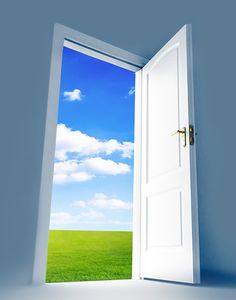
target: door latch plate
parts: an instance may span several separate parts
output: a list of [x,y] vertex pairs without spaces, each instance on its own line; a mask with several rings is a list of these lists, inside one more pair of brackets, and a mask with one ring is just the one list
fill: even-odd
[[189,125],[189,141],[190,145],[194,145],[194,129],[193,125]]

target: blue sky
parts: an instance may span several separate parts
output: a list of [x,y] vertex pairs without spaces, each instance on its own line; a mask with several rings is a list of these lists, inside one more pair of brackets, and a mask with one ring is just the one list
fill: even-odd
[[134,133],[134,99],[135,73],[78,52],[64,47],[63,52],[58,120],[55,158],[53,191],[50,229],[89,230],[132,230],[133,151]]

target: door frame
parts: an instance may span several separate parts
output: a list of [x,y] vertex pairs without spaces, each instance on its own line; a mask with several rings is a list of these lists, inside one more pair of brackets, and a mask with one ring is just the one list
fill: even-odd
[[[41,174],[40,190],[35,245],[34,262],[32,276],[32,284],[45,284],[47,262],[48,244],[48,234],[50,219],[54,161],[59,98],[62,57],[64,42],[72,48],[75,45],[76,50],[81,52],[135,72],[135,109],[134,148],[133,203],[133,239],[132,262],[132,279],[140,279],[141,212],[141,144],[142,138],[141,134],[142,106],[142,68],[146,65],[149,60],[82,33],[60,24],[54,24],[49,86],[46,116],[43,151]],[[193,77],[191,29],[191,25],[186,25],[182,28],[187,31],[187,47],[188,67],[189,117],[193,125],[195,124],[194,119]],[[194,223],[198,224],[197,213],[198,209],[197,196],[197,178],[196,169],[191,171],[192,192],[193,202],[192,208]],[[196,145],[190,150],[190,159],[193,164],[196,164]],[[195,243],[199,244],[198,226],[193,230],[193,238]],[[194,249],[194,255],[196,266],[199,266],[199,249]]]
[[32,284],[45,284],[47,262],[48,244],[48,233],[50,221],[54,161],[56,138],[56,132],[58,117],[59,96],[62,58],[62,54],[64,42],[71,47],[75,47],[78,51],[127,69],[136,72],[135,85],[137,89],[135,96],[135,103],[139,103],[135,107],[135,143],[134,166],[134,176],[133,180],[134,184],[133,213],[134,218],[133,223],[133,257],[132,264],[133,268],[132,275],[135,279],[139,278],[140,244],[140,189],[138,188],[140,181],[140,171],[141,153],[140,149],[141,143],[141,75],[141,69],[149,60],[124,50],[57,23],[54,26],[50,73],[48,98],[46,116],[41,174],[40,190],[37,223],[35,243],[34,262],[32,276]]

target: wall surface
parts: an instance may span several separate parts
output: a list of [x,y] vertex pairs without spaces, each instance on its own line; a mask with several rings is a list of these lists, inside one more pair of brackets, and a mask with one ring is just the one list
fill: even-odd
[[0,157],[1,162],[0,203],[0,276],[6,280],[17,283],[26,284],[31,281],[33,262],[43,145],[53,27],[56,22],[70,27],[139,55],[150,58],[186,23],[191,23],[193,31],[194,69],[194,83],[196,110],[197,150],[197,159],[199,194],[201,261],[203,273],[236,275],[236,245],[235,232],[236,224],[235,177],[236,163],[235,156],[236,150],[235,127],[236,98],[235,79],[236,62],[235,15],[235,1],[194,0],[178,1],[165,0],[93,1],[89,0],[45,1],[22,1],[2,0],[0,6],[0,30],[1,34],[0,77],[1,94],[0,117],[1,138]]

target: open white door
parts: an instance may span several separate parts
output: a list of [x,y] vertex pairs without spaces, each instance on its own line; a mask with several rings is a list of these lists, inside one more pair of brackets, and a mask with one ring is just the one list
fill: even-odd
[[187,25],[182,28],[148,63],[142,70],[142,122],[141,197],[141,255],[140,276],[144,278],[193,283],[199,283],[200,279],[198,226],[195,151],[194,141],[191,140],[191,127],[194,123],[192,84],[191,40],[190,27]]

